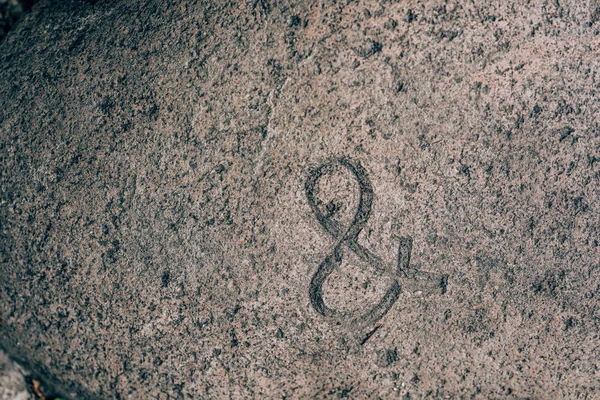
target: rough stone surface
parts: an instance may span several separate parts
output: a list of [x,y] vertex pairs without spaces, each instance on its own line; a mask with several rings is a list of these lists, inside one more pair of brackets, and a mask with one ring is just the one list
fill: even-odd
[[[136,0],[124,2],[41,1],[0,45],[0,345],[71,398],[392,398],[396,397],[533,398],[596,398],[600,396],[600,207],[599,54],[600,4],[596,0],[530,1],[288,1],[253,0],[237,2]],[[385,316],[361,319],[396,282],[402,288]],[[343,233],[360,225],[352,222],[355,213],[363,218],[360,232]]]

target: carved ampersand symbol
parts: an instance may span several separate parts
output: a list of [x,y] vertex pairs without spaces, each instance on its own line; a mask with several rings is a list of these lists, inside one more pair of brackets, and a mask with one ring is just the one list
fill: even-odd
[[[412,280],[425,277],[431,287],[434,280],[430,274],[409,269],[410,259],[412,248],[412,237],[400,237],[397,265],[391,266],[367,249],[358,243],[358,236],[366,224],[370,216],[374,196],[374,192],[366,171],[358,162],[345,158],[331,160],[310,171],[305,186],[306,196],[311,209],[320,224],[337,242],[334,248],[321,263],[312,277],[309,288],[309,295],[312,307],[321,315],[338,325],[346,325],[352,327],[363,327],[373,324],[383,317],[391,308],[397,300],[401,292],[401,280]],[[346,250],[352,251],[361,261],[370,265],[377,274],[392,277],[392,283],[378,303],[363,313],[358,315],[339,311],[329,307],[323,301],[323,284],[342,262]],[[349,171],[358,184],[360,192],[358,204],[353,220],[349,226],[343,226],[330,215],[324,214],[319,207],[319,203],[315,195],[316,186],[323,175],[330,173],[340,167]],[[445,287],[444,278],[441,278],[440,286]]]

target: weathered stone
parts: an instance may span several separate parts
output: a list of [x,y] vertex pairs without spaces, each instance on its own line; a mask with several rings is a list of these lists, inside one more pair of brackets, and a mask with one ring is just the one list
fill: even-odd
[[600,252],[599,247],[600,150],[598,86],[598,5],[593,1],[419,1],[303,2],[258,0],[235,2],[151,1],[114,2],[42,2],[0,43],[0,344],[65,394],[77,398],[353,397],[595,397],[599,395]]
[[31,396],[26,384],[22,368],[17,364],[11,361],[4,352],[0,350],[0,400],[29,400],[34,398]]

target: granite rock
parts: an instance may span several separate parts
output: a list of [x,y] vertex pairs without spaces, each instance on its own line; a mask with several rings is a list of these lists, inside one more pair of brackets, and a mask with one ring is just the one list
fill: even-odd
[[0,45],[0,345],[67,398],[392,398],[396,397],[535,398],[592,398],[600,396],[600,227],[599,39],[600,3],[591,1],[305,1],[40,1]]

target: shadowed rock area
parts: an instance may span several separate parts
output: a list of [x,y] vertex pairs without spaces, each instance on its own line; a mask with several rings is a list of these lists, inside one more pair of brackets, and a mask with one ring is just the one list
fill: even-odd
[[0,41],[5,37],[7,33],[12,27],[23,15],[33,4],[33,0],[0,0]]
[[45,1],[40,1],[0,44],[0,347],[38,375],[55,392],[72,399],[305,398],[505,398],[594,398],[600,396],[600,204],[599,56],[600,3],[592,1],[268,1]]

